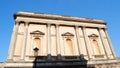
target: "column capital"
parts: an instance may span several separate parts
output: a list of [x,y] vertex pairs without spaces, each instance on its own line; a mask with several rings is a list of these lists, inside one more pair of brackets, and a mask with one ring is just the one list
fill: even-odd
[[103,28],[104,30],[108,30],[108,28]]
[[54,25],[59,26],[61,24],[56,24]]
[[101,30],[104,28],[99,28],[99,27],[96,29]]
[[29,22],[25,22],[25,26],[28,26],[29,24]]
[[96,27],[99,29],[106,29],[108,28],[100,27]]
[[75,24],[75,27],[79,27],[79,25]]
[[79,26],[80,25],[75,25],[75,28],[78,28]]
[[21,21],[15,20],[15,25],[19,25],[19,22]]
[[86,26],[81,26],[82,28],[86,28]]
[[52,25],[50,24],[52,23],[47,23],[48,26]]
[[15,20],[16,24],[17,23],[21,22],[19,20]]
[[15,24],[22,23],[29,24],[29,21],[25,21],[15,20]]

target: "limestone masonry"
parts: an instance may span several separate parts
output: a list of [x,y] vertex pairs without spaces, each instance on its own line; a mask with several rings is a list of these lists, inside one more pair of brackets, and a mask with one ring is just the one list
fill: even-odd
[[14,15],[14,19],[15,21],[9,49],[8,58],[7,56],[7,61],[5,62],[3,67],[8,68],[31,68],[33,67],[33,63],[31,63],[35,60],[35,56],[46,56],[48,55],[55,56],[59,55],[64,56],[68,56],[68,58],[72,56],[78,56],[82,54],[83,54],[86,60],[88,60],[87,66],[89,67],[87,68],[120,68],[120,60],[116,58],[109,36],[107,32],[106,23],[102,20],[95,19],[91,18],[84,18],[68,16],[57,15],[49,14],[38,13],[30,12],[26,12],[20,11]]

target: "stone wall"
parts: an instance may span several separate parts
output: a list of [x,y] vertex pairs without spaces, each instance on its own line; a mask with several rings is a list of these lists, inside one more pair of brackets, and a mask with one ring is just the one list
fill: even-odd
[[0,62],[0,68],[4,68],[4,62]]

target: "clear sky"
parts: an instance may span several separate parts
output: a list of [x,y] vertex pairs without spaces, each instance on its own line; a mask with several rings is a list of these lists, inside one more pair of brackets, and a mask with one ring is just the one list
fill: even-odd
[[110,37],[115,51],[118,58],[119,56],[120,58],[120,0],[0,0],[0,62],[6,61],[9,46],[12,32],[13,28],[14,22],[13,14],[19,11],[23,11],[38,12],[54,14],[64,15],[73,16],[84,17],[91,18],[95,18],[105,20],[103,21],[107,22],[107,26],[109,34]]

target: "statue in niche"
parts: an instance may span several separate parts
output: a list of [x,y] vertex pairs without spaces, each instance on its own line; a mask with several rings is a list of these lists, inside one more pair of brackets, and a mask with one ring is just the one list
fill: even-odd
[[41,44],[40,38],[35,38],[34,41],[35,48],[39,48],[40,50],[40,42]]
[[33,41],[34,45],[33,49],[37,48],[39,50],[37,51],[38,53],[39,56],[41,52],[41,37],[46,34],[38,30],[35,31],[34,31],[30,33],[33,38],[34,38]]

